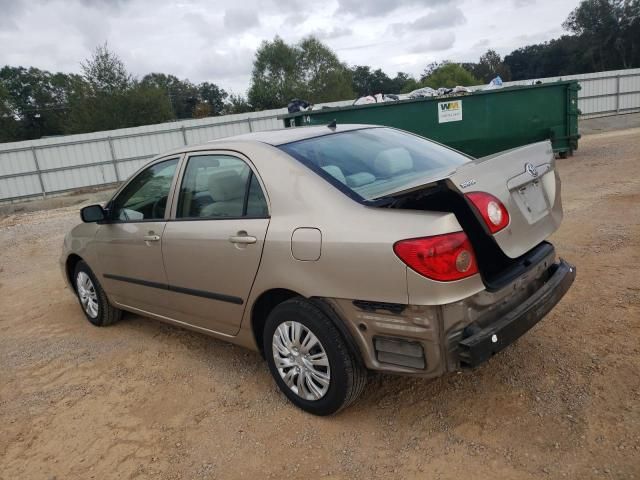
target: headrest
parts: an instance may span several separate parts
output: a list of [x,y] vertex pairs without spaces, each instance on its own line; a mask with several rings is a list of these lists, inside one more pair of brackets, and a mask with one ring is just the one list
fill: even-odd
[[401,172],[408,171],[413,168],[413,161],[409,151],[401,147],[397,147],[384,150],[377,155],[374,161],[374,168],[380,177],[389,177]]
[[361,172],[357,173],[347,176],[347,185],[353,188],[362,186],[368,184],[372,183],[377,179],[374,175],[368,172]]
[[237,199],[243,197],[245,190],[245,183],[240,175],[234,170],[225,170],[227,171],[217,172],[209,176],[208,183],[209,193],[215,202],[225,201]]
[[339,181],[344,184],[348,183],[347,182],[345,177],[342,171],[338,166],[334,165],[327,165],[327,166],[320,167],[326,172]]

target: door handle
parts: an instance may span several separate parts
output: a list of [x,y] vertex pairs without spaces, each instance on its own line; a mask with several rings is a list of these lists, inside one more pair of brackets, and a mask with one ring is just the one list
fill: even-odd
[[230,236],[228,240],[232,243],[239,244],[253,244],[257,242],[257,238],[252,236],[244,235],[240,235],[236,236]]
[[147,242],[154,242],[159,241],[161,237],[158,235],[146,235],[142,238]]

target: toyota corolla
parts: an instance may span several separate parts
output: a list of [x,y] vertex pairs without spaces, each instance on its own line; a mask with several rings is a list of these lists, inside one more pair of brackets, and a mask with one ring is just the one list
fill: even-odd
[[575,277],[575,267],[558,257],[547,239],[559,226],[562,218],[560,183],[550,142],[540,142],[477,160],[424,138],[391,128],[360,125],[332,125],[253,133],[182,148],[157,157],[129,179],[105,205],[92,205],[81,209],[82,222],[65,237],[61,267],[89,322],[99,327],[113,324],[125,310],[185,327],[256,350],[262,353],[279,388],[297,406],[318,416],[334,413],[353,402],[364,388],[368,370],[432,378],[463,367],[475,367],[516,340],[542,319],[568,291]]

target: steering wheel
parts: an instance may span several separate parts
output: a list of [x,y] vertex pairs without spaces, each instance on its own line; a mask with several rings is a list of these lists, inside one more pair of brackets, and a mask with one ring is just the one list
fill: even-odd
[[152,218],[156,219],[160,219],[164,218],[166,208],[166,204],[168,197],[166,196],[155,201],[152,207]]

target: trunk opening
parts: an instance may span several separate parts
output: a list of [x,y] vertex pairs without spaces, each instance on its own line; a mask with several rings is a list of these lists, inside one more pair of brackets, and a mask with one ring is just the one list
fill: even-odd
[[488,291],[495,291],[502,288],[549,256],[554,250],[552,245],[544,241],[517,258],[510,258],[505,254],[489,232],[483,220],[463,196],[450,187],[447,180],[442,180],[418,190],[380,200],[376,205],[382,208],[390,208],[410,210],[449,212],[454,214],[473,246],[482,280]]

